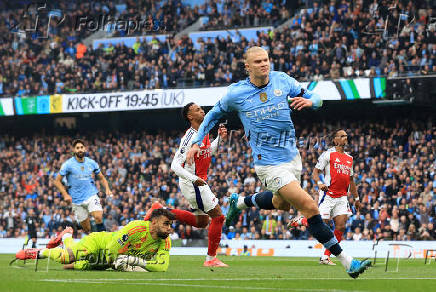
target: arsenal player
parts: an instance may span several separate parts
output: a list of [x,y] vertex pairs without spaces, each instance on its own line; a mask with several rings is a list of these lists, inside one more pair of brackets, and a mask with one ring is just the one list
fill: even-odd
[[[352,214],[347,197],[348,190],[353,195],[356,209],[359,210],[360,206],[360,202],[355,183],[353,179],[353,157],[344,151],[344,147],[348,144],[347,133],[343,130],[338,130],[333,133],[332,138],[334,146],[321,154],[313,172],[313,180],[319,185],[319,199],[318,203],[321,216],[324,221],[328,224],[331,218],[334,220],[335,228],[334,233],[339,243],[345,231],[347,219]],[[320,259],[320,264],[335,265],[330,258],[331,252],[326,249],[323,256]],[[306,225],[306,220],[301,217],[293,220],[290,224],[291,226]],[[319,173],[324,172],[324,181],[320,181]]]
[[[209,135],[206,135],[203,140],[198,154],[191,165],[185,163],[187,151],[191,148],[192,142],[197,134],[198,129],[204,118],[205,114],[202,108],[198,105],[191,102],[184,106],[182,113],[183,117],[189,122],[191,127],[186,131],[184,136],[171,164],[171,168],[179,178],[179,185],[182,195],[186,198],[194,212],[192,213],[188,211],[175,209],[169,210],[176,215],[176,220],[198,228],[205,228],[209,222],[209,216],[211,219],[208,232],[208,252],[203,266],[224,267],[228,266],[216,258],[216,252],[220,242],[223,224],[225,219],[223,215],[217,199],[206,182],[208,170],[211,160],[213,154],[217,152],[220,140],[227,138],[227,130],[224,126],[220,126],[218,132],[218,137],[211,143],[209,139]],[[156,202],[146,214],[151,214],[151,211],[157,208],[162,208],[162,205]]]

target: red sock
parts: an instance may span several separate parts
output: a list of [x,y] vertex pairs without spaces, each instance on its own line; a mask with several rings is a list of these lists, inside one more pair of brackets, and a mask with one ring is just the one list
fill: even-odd
[[208,235],[208,255],[211,256],[216,256],[216,253],[219,246],[220,240],[221,240],[222,228],[225,218],[222,214],[221,216],[213,218],[211,221],[209,228]]
[[196,216],[191,212],[185,210],[175,209],[171,209],[170,211],[176,216],[176,220],[181,222],[182,223],[190,225],[198,228]]
[[[338,241],[338,243],[341,242],[343,234],[344,233],[336,229],[334,230],[334,234],[336,238]],[[324,255],[330,256],[331,254],[330,250],[326,249],[324,253]]]

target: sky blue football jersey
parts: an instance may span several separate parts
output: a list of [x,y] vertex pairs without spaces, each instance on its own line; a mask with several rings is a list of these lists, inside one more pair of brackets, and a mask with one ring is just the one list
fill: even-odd
[[201,144],[204,137],[215,125],[224,114],[236,111],[243,125],[246,136],[252,149],[252,154],[255,165],[275,165],[283,163],[291,162],[297,154],[295,131],[290,115],[292,111],[289,106],[288,102],[288,98],[300,96],[312,100],[314,110],[322,106],[322,101],[319,95],[303,88],[300,83],[293,78],[282,72],[271,71],[269,77],[269,83],[264,87],[260,88],[251,83],[249,78],[230,85],[227,90],[227,94],[217,102],[213,108],[207,113],[195,139],[193,143]]
[[93,174],[97,175],[101,171],[98,164],[93,160],[91,158],[85,157],[83,162],[78,162],[75,157],[72,157],[62,164],[59,174],[66,177],[68,186],[68,192],[72,198],[72,202],[75,204],[79,204],[83,202],[92,196],[98,193],[98,189],[96,188],[94,179],[93,178]]

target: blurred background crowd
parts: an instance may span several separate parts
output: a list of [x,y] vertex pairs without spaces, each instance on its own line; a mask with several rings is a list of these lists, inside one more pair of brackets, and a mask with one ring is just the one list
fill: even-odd
[[[428,120],[406,119],[396,119],[384,121],[344,121],[339,124],[327,121],[312,121],[296,122],[297,140],[303,163],[302,187],[317,200],[318,188],[311,175],[319,155],[330,147],[330,133],[339,126],[347,130],[349,138],[348,152],[354,157],[354,177],[363,206],[359,213],[352,207],[354,215],[348,218],[346,240],[373,240],[377,239],[410,240],[436,240],[434,224],[436,220],[436,126],[431,116]],[[180,193],[177,178],[169,168],[183,133],[176,131],[164,131],[153,134],[143,131],[116,132],[106,131],[84,135],[89,156],[98,162],[112,189],[114,196],[110,198],[101,193],[104,210],[104,223],[108,231],[112,231],[134,219],[141,219],[152,203],[158,199],[166,206],[172,208],[191,209]],[[48,238],[67,225],[75,225],[70,206],[65,203],[53,184],[53,180],[63,162],[71,156],[71,135],[38,135],[31,137],[0,135],[0,237],[25,237],[27,231],[26,218],[32,212],[37,216],[37,237]],[[245,196],[260,191],[262,187],[255,174],[250,150],[239,129],[230,132],[229,140],[220,146],[220,153],[212,159],[208,182],[220,202],[224,215],[229,210],[228,197],[233,191]],[[311,237],[304,227],[290,231],[285,228],[290,219],[297,214],[292,209],[288,212],[280,211],[265,211],[252,208],[243,211],[236,222],[223,230],[223,238],[234,239],[307,239]],[[208,232],[174,222],[172,238],[190,239],[205,238]],[[355,204],[350,196],[350,206]],[[97,186],[101,190],[100,182],[96,181]]]
[[[269,50],[272,69],[286,72],[300,81],[314,81],[344,77],[381,76],[395,77],[433,74],[436,70],[436,2],[429,0],[355,0],[265,0],[261,1],[241,0],[234,1],[222,0],[161,1],[143,0],[83,1],[47,1],[51,6],[50,17],[40,17],[38,29],[25,32],[22,27],[31,28],[38,14],[27,11],[22,3],[2,1],[0,7],[0,96],[28,96],[61,93],[97,92],[104,91],[227,85],[245,77],[243,54],[246,47],[257,45]],[[94,32],[81,26],[80,18],[91,16],[110,15],[115,18],[133,20],[139,17],[152,24],[157,34],[167,34],[165,41],[155,37],[149,40],[139,37],[131,47],[121,44],[93,47],[82,42]],[[235,42],[233,36],[216,38],[206,37],[195,40],[197,47],[188,34],[177,34],[200,19],[207,18],[200,30],[224,30],[251,27],[270,26],[277,29],[264,32],[259,31],[254,39],[249,40],[242,36]],[[126,30],[116,29],[111,36],[132,36]]]

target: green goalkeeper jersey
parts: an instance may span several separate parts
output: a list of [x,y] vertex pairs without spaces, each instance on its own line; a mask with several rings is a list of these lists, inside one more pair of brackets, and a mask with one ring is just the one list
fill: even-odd
[[[112,264],[118,255],[129,255],[144,258],[147,262],[146,269],[149,271],[166,271],[169,264],[169,251],[171,247],[171,241],[169,237],[165,239],[153,239],[149,231],[149,227],[150,221],[136,220],[129,223],[117,232],[94,232],[84,238],[74,246],[73,251],[76,255],[77,250],[85,251],[86,256],[92,254],[97,255],[103,252],[106,256],[106,263]],[[80,256],[75,258],[81,259]],[[83,255],[80,251],[79,255]]]
[[169,264],[169,253],[171,246],[171,241],[169,237],[165,239],[153,239],[149,231],[149,227],[150,221],[136,220],[129,223],[120,230],[112,234],[111,240],[106,247],[110,253],[116,258],[118,254],[137,256],[143,258],[147,261],[146,269],[149,271],[166,271]]

